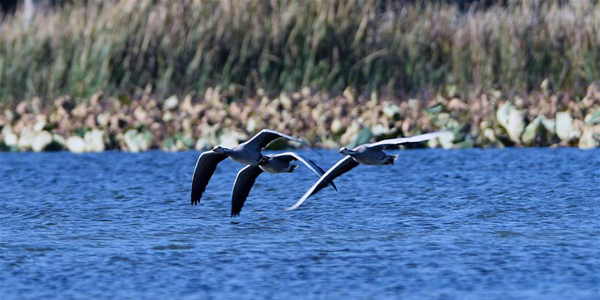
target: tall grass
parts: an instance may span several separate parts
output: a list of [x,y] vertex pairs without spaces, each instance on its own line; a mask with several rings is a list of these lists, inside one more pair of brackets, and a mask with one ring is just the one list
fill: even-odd
[[410,93],[423,90],[456,87],[460,89],[497,89],[516,92],[536,89],[545,78],[557,88],[583,94],[589,83],[600,78],[600,4],[596,1],[573,1],[562,5],[557,1],[509,1],[509,5],[462,11],[455,6],[441,2],[361,1],[156,1],[91,1],[87,4],[68,5],[53,11],[36,11],[29,22],[22,12],[6,17],[0,25],[0,96],[5,103],[33,96],[52,98],[62,95],[83,98],[100,91],[111,93],[131,93],[139,89],[150,89],[158,95],[199,91],[218,85],[250,91],[260,88],[267,90],[297,90],[307,86],[317,90],[338,91],[350,86],[360,91],[378,90],[393,93]]

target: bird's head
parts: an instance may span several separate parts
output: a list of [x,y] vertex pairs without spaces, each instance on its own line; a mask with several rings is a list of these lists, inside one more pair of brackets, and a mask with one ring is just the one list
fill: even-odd
[[349,155],[350,150],[347,148],[345,147],[343,147],[339,149],[339,153],[343,155]]
[[213,148],[212,151],[218,154],[224,154],[225,150],[226,149],[220,146],[217,146]]

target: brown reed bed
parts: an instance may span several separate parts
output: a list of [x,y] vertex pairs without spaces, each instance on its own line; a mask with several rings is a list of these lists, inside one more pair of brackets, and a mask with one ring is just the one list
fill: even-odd
[[600,1],[509,1],[505,6],[495,5],[485,9],[474,7],[464,10],[443,1],[391,1],[379,0],[351,1],[156,1],[135,1],[77,1],[49,11],[37,10],[30,18],[21,11],[4,17],[0,25],[0,99],[5,104],[38,97],[45,99],[68,97],[80,101],[100,92],[112,95],[132,95],[149,89],[159,102],[172,94],[202,93],[216,86],[250,93],[259,89],[291,93],[306,88],[316,91],[340,93],[349,86],[363,96],[374,92],[393,95],[410,95],[427,90],[440,91],[457,90],[464,94],[499,90],[505,93],[529,92],[537,89],[546,78],[555,88],[583,98],[588,86],[600,76]]

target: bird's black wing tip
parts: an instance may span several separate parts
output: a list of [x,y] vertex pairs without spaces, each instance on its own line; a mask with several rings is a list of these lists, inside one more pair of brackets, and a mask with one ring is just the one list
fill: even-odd
[[337,193],[338,191],[338,190],[334,182],[332,181],[331,180],[330,184],[334,189]]

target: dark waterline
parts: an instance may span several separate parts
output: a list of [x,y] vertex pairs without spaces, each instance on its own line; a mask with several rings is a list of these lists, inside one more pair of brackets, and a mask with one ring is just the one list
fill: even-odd
[[[230,299],[600,299],[600,150],[554,149],[521,149],[487,150],[474,149],[457,151],[427,150],[400,151],[396,166],[360,166],[337,180],[338,193],[328,188],[306,202],[298,211],[284,213],[280,209],[294,204],[317,178],[303,166],[293,174],[264,174],[259,177],[237,224],[230,224],[230,190],[240,165],[226,159],[219,167],[198,207],[189,206],[190,181],[198,152],[169,153],[151,152],[136,154],[116,152],[76,155],[69,153],[0,153],[0,299]],[[342,157],[335,151],[322,151],[323,158],[303,149],[301,153],[327,168]]]

